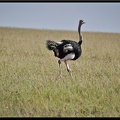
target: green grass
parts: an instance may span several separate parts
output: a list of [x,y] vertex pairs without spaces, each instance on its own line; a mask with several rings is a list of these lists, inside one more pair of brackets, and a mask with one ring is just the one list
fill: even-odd
[[63,39],[72,39],[78,41],[78,33],[74,31],[66,31],[44,30],[25,29],[13,28],[0,28],[0,116],[3,117],[120,117],[120,34],[112,33],[105,33],[83,32],[83,38],[82,51],[83,49],[82,55],[78,60],[74,61],[67,62],[72,70],[73,80],[69,75],[64,64],[62,62],[62,76],[61,80],[57,79],[58,75],[58,58],[54,57],[53,52],[46,50],[46,40],[50,39],[52,40],[59,41]]

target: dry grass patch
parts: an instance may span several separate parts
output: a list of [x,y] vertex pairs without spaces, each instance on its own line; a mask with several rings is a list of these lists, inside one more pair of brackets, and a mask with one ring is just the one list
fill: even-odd
[[64,64],[62,64],[62,70],[63,76],[61,80],[56,79],[58,74],[58,59],[54,57],[54,54],[46,49],[46,40],[50,39],[57,41],[64,39],[72,39],[78,41],[78,33],[74,31],[66,31],[44,30],[25,29],[13,28],[0,28],[0,93],[0,116],[3,117],[10,117],[8,116],[17,117],[66,117],[70,116],[75,117],[120,117],[120,52],[120,34],[110,33],[105,33],[83,32],[83,36],[84,38],[82,46],[83,51],[82,55],[79,60],[73,61],[69,61],[70,68],[72,69],[73,74],[73,78],[72,80],[67,72]]

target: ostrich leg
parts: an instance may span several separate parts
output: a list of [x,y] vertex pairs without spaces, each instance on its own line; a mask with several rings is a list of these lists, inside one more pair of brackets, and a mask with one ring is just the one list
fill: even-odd
[[59,68],[59,76],[57,77],[61,78],[62,77],[61,74],[61,62],[62,61],[58,60]]
[[67,62],[68,61],[64,61],[65,64],[68,72],[69,72],[69,73],[72,78],[72,73],[70,68]]

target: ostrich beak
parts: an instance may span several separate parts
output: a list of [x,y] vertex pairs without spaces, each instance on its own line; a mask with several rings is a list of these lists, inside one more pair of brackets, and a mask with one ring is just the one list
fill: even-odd
[[87,22],[83,21],[82,24],[85,24]]

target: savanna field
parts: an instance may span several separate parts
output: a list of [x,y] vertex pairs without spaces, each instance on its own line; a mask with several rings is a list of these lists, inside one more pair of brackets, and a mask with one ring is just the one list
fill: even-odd
[[80,58],[75,61],[69,61],[68,63],[72,71],[73,79],[69,74],[64,63],[62,63],[62,78],[58,80],[58,58],[54,57],[54,53],[46,49],[46,40],[51,39],[49,40],[59,41],[63,39],[68,39],[78,41],[78,35],[77,31],[43,30],[12,28],[8,28],[0,27],[0,117],[120,117],[120,34],[114,33],[87,32],[82,32],[83,37],[82,50],[82,54]]

